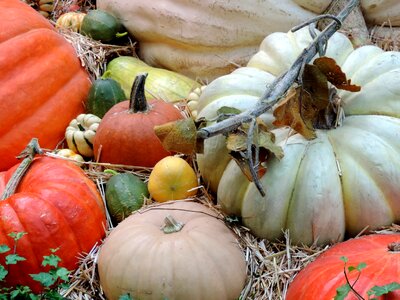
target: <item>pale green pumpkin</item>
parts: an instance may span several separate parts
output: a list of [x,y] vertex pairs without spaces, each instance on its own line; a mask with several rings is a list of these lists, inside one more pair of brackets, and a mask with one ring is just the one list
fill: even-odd
[[[317,139],[308,140],[283,128],[275,130],[277,142],[285,150],[283,159],[270,158],[267,162],[267,173],[260,179],[267,195],[263,198],[254,185],[246,179],[237,165],[228,155],[223,137],[219,136],[205,140],[205,153],[198,155],[199,168],[204,179],[217,194],[218,202],[227,213],[241,216],[244,224],[250,228],[255,235],[272,240],[283,236],[283,230],[289,229],[292,242],[310,244],[314,243],[323,244],[344,239],[345,234],[354,236],[366,227],[374,228],[400,220],[400,142],[400,52],[385,52],[376,46],[365,46],[354,50],[349,40],[338,32],[330,41],[326,55],[334,58],[353,83],[361,86],[361,91],[356,93],[339,91],[346,117],[339,128],[327,130],[317,130]],[[294,33],[275,33],[267,37],[261,45],[260,50],[249,62],[249,67],[263,69],[272,79],[286,70],[301,51],[311,40],[307,29]],[[241,94],[234,95],[226,90],[213,100],[207,98],[211,94],[217,94],[219,78],[204,89],[198,104],[198,116],[213,116],[208,107],[218,107],[218,102],[224,97],[235,99],[231,104],[225,101],[224,106],[233,106],[241,109],[250,108],[255,100],[250,100],[247,107],[236,104],[238,98],[246,102],[249,96]],[[250,85],[244,80],[243,88],[249,94],[253,91]],[[208,87],[214,91],[209,94]],[[272,82],[266,79],[265,84]]]

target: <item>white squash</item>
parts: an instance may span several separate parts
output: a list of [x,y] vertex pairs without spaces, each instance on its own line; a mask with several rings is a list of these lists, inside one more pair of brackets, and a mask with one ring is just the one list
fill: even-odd
[[[206,82],[233,71],[236,67],[246,65],[249,59],[257,50],[260,43],[265,36],[273,32],[281,31],[285,32],[294,26],[323,12],[329,4],[331,0],[258,0],[254,1],[236,0],[155,0],[151,1],[141,0],[97,0],[97,5],[99,9],[107,11],[117,17],[131,34],[139,41],[140,49],[139,57],[151,66],[165,68],[188,76],[194,79],[201,79]],[[367,18],[380,24],[390,18],[393,27],[400,22],[400,2],[396,0],[361,0]]]

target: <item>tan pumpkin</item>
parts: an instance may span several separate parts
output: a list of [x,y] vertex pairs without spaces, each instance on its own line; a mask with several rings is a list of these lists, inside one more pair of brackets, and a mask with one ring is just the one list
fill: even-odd
[[[229,1],[221,0],[156,0],[152,1],[140,0],[98,0],[97,4],[99,8],[109,12],[119,18],[129,32],[139,41],[140,47],[139,57],[152,66],[163,67],[191,77],[195,79],[199,78],[208,81],[229,73],[239,66],[244,66],[248,60],[257,50],[258,46],[265,36],[273,32],[286,31],[294,26],[319,14],[327,8],[331,0],[277,0],[256,1],[234,0]],[[389,18],[393,26],[399,25],[400,7],[399,0],[361,0],[362,7],[369,21],[380,24]]]
[[195,202],[183,201],[169,202],[146,208],[134,213],[117,225],[106,239],[101,247],[98,259],[98,266],[100,283],[107,298],[111,300],[117,300],[120,296],[128,294],[134,299],[149,300],[169,299],[180,300],[233,300],[238,298],[244,286],[246,278],[246,263],[243,254],[234,234],[214,211],[204,205]]

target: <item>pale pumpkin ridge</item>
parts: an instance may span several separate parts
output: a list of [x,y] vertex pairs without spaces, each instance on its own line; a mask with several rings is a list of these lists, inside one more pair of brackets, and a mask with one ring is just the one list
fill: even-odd
[[307,155],[307,151],[309,146],[309,143],[307,143],[306,146],[303,151],[301,158],[299,161],[299,163],[296,167],[296,174],[293,184],[290,188],[291,188],[291,193],[289,201],[288,200],[289,204],[287,207],[285,221],[285,228],[288,228],[289,216],[290,210],[291,212],[291,207],[293,203],[296,200],[292,197],[294,196],[295,186],[298,179],[298,175],[300,171],[302,162],[306,155]]
[[[136,271],[141,275],[137,281],[135,286],[137,289],[139,299],[142,293],[153,294],[153,290],[141,290],[141,286],[148,287],[156,287],[156,292],[160,280],[156,277],[160,276],[159,268],[161,265],[161,271],[165,271],[162,265],[159,261],[168,261],[170,257],[166,258],[160,256],[160,249],[163,241],[167,244],[171,243],[163,234],[160,228],[153,222],[149,227],[145,227],[143,223],[139,225],[138,230],[141,226],[141,235],[143,238],[144,242],[140,243],[140,247],[137,247],[136,253],[141,253],[141,259],[137,265],[140,269],[136,268]],[[135,245],[139,244],[137,240],[135,240]],[[149,257],[153,258],[150,260],[145,258]],[[169,253],[169,255],[173,255],[175,253]],[[151,225],[151,233],[149,231]],[[152,246],[149,249],[148,246]]]
[[[218,278],[215,278],[211,281],[214,283],[219,283],[218,286],[223,282],[223,289],[219,288],[219,291],[224,293],[225,298],[227,297],[226,292],[231,288],[226,286],[226,281],[222,273],[221,274],[221,269],[217,267],[220,263],[215,256],[216,255],[211,255],[215,249],[224,249],[226,245],[223,243],[227,240],[217,239],[211,235],[206,232],[206,229],[211,229],[215,235],[216,227],[211,225],[210,222],[209,217],[205,216],[206,217],[199,217],[195,222],[191,220],[190,227],[186,229],[186,233],[187,238],[192,244],[196,243],[195,249],[201,247],[202,251],[205,255],[207,263],[212,260],[213,264],[208,263],[208,265],[213,267],[211,271],[214,271]],[[215,246],[215,244],[219,245],[220,247],[211,247],[210,239],[212,239],[212,244]],[[209,277],[209,274],[204,274],[208,276],[201,275],[199,279]],[[200,291],[207,291],[207,287],[203,287]],[[201,241],[209,241],[209,244],[205,244]],[[218,228],[218,232],[222,232],[220,228]],[[204,264],[200,260],[200,265]],[[223,223],[222,226],[226,226]],[[200,228],[203,230],[198,230]]]
[[[184,227],[185,232],[183,233],[185,234],[184,238],[185,238],[184,242],[187,247],[186,247],[191,255],[190,259],[196,263],[193,263],[197,266],[203,266],[205,263],[210,266],[209,259],[205,260],[201,259],[204,258],[202,254],[198,249],[200,245],[198,241],[190,236],[191,228]],[[203,272],[199,274],[194,278],[197,285],[196,291],[201,293],[195,295],[198,296],[194,299],[203,299],[207,293],[203,294],[209,288],[205,284],[207,283],[202,278],[208,278],[209,274],[205,274],[202,268],[198,268],[195,273]],[[207,248],[201,252],[206,253],[206,257],[210,258],[210,256],[207,252]],[[190,224],[192,222],[197,222],[193,220],[186,222]],[[180,262],[183,258],[176,256]],[[207,239],[211,238],[208,235]],[[188,227],[188,224],[184,225]]]
[[[120,272],[119,281],[113,279],[111,284],[120,283],[116,286],[125,290],[130,290],[126,287],[130,286],[129,280],[130,276],[137,276],[137,279],[132,279],[135,283],[132,292],[136,292],[133,294],[139,297],[142,292],[147,293],[152,291],[144,291],[139,288],[143,286],[143,282],[150,280],[149,272],[146,272],[151,269],[147,266],[148,260],[144,261],[147,257],[153,257],[157,258],[157,256],[151,255],[151,251],[147,247],[149,244],[154,246],[158,242],[159,234],[157,234],[159,230],[155,224],[151,223],[140,224],[126,223],[120,232],[120,236],[122,235],[123,243],[118,245],[118,247],[127,249],[122,251],[122,255],[128,252],[131,258],[129,262],[124,264],[125,268]],[[112,250],[107,254],[112,256],[118,261],[118,252],[113,252]],[[130,241],[134,241],[135,248],[130,246]],[[127,257],[124,256],[119,258],[120,260]],[[116,239],[121,242],[121,237]],[[132,274],[132,269],[137,273]],[[153,263],[154,259],[150,261]]]
[[[364,156],[362,151],[356,155],[351,155],[354,162],[357,162],[357,165],[362,169],[363,169],[365,174],[368,174],[368,176],[375,184],[376,189],[378,190],[383,197],[382,198],[385,202],[388,208],[393,208],[389,199],[390,197],[388,196],[386,191],[384,188],[385,184],[381,183],[385,181],[385,178],[380,177],[374,172],[367,172],[371,164],[366,165],[365,167],[361,160],[367,161]],[[385,145],[385,147],[394,151],[398,151],[392,147],[391,143],[387,143],[389,142],[381,136],[378,135],[373,132],[364,129],[353,125],[353,134],[356,134],[356,131],[362,131],[367,132],[374,135],[375,139],[380,141],[382,145]],[[389,209],[393,220],[395,219],[391,209]],[[347,143],[348,148],[353,148],[351,143]],[[348,154],[353,152],[346,151]],[[399,167],[400,169],[400,164]]]

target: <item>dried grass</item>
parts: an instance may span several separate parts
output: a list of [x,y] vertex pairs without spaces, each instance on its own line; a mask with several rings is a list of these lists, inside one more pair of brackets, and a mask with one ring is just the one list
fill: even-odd
[[83,67],[89,72],[92,81],[101,77],[105,70],[107,62],[111,60],[113,57],[125,55],[130,56],[136,56],[135,47],[135,43],[131,41],[126,45],[119,45],[105,44],[82,35],[67,29],[58,29],[64,36],[74,47]]

